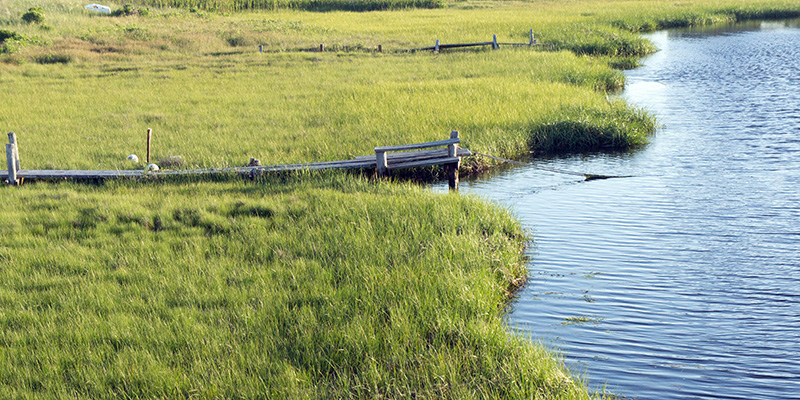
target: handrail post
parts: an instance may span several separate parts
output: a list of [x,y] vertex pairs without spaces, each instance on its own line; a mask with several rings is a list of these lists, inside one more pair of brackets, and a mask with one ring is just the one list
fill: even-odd
[[530,32],[530,40],[529,45],[532,46],[536,44],[536,39],[535,41],[533,29],[531,29]]
[[[459,178],[460,157],[458,162],[447,165],[448,184],[451,191],[458,192]],[[448,157],[457,157],[458,143],[448,144]],[[455,130],[451,132],[450,139],[459,139],[459,132]]]
[[440,42],[437,38],[434,49],[434,52],[438,53],[440,50]]
[[388,173],[388,162],[387,155],[385,151],[380,151],[376,150],[376,163],[377,173],[378,177],[385,177]]
[[496,34],[493,34],[492,48],[496,50],[497,49],[499,49],[499,44],[498,46]]

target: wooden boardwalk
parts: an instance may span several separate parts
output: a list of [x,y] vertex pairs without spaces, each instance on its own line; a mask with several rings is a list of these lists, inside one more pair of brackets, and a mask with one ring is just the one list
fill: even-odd
[[[9,133],[9,142],[6,146],[7,152],[7,170],[0,171],[0,177],[5,176],[9,185],[21,184],[24,180],[47,179],[98,179],[121,178],[138,178],[146,176],[176,176],[222,174],[234,173],[252,175],[268,172],[343,169],[368,169],[375,168],[379,176],[388,176],[391,170],[438,165],[448,166],[448,173],[451,189],[457,190],[458,182],[458,169],[462,157],[473,155],[470,150],[457,147],[460,142],[457,131],[452,131],[450,139],[432,142],[405,145],[376,147],[375,154],[360,156],[347,160],[265,166],[252,166],[221,168],[150,171],[136,170],[36,170],[20,169],[19,155],[15,133]],[[435,147],[447,147],[438,149]]]

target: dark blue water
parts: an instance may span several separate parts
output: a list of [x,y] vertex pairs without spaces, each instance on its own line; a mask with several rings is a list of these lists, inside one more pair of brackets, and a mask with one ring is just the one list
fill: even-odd
[[532,160],[538,165],[602,174],[635,176],[630,178],[586,182],[533,168],[515,168],[478,181],[462,182],[462,192],[474,193],[509,206],[535,234],[529,285],[521,291],[508,318],[510,327],[561,352],[569,366],[592,386],[635,399],[800,399],[800,32],[798,21],[763,23],[715,30],[661,32],[649,36],[662,50],[645,61],[645,67],[629,72],[625,99],[652,111],[665,126],[645,149],[633,153]]

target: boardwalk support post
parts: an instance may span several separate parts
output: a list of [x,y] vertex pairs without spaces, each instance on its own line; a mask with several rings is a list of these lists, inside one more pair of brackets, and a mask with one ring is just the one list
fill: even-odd
[[499,46],[497,40],[496,34],[493,34],[492,48],[496,50],[497,49],[499,49]]
[[438,53],[440,50],[440,41],[438,40],[437,39],[434,48],[434,52]]
[[388,175],[388,160],[386,152],[382,151],[376,150],[376,163],[377,173],[378,177],[384,177]]
[[[459,178],[460,157],[458,162],[449,164],[447,166],[447,171],[449,190],[458,192]],[[448,157],[457,157],[458,143],[453,143],[448,145]],[[454,130],[451,133],[450,139],[459,139],[459,132]]]
[[532,46],[538,43],[534,37],[533,29],[531,29],[530,32],[530,40],[529,45]]
[[18,185],[17,171],[14,156],[15,149],[14,145],[9,143],[10,144],[6,144],[7,163],[8,179],[8,185]]

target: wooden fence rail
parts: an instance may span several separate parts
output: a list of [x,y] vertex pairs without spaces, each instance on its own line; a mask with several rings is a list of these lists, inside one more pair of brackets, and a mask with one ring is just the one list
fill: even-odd
[[443,49],[468,47],[483,46],[487,46],[491,45],[494,50],[499,49],[500,45],[515,46],[535,46],[539,45],[537,41],[534,37],[533,29],[529,30],[530,38],[529,43],[498,43],[496,34],[494,34],[491,42],[466,43],[442,44],[436,39],[435,46],[402,50],[403,51],[429,51],[438,52]]
[[[246,174],[251,176],[266,172],[339,169],[358,169],[375,168],[379,177],[389,176],[390,170],[438,165],[446,166],[450,190],[458,190],[458,170],[461,158],[472,155],[471,151],[459,147],[460,140],[458,131],[452,131],[450,139],[431,142],[403,145],[374,147],[375,154],[355,157],[349,160],[331,161],[264,166],[254,166],[202,169],[162,170],[157,172],[137,170],[26,170],[20,169],[19,155],[15,133],[9,133],[9,142],[6,147],[8,169],[0,172],[0,176],[7,176],[9,185],[19,185],[26,179],[86,179],[133,178],[148,176],[175,176],[232,173]],[[437,147],[447,147],[440,149],[433,149]]]

